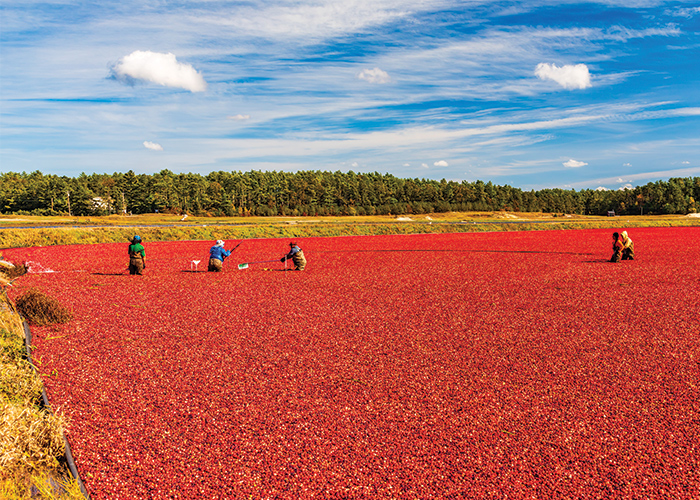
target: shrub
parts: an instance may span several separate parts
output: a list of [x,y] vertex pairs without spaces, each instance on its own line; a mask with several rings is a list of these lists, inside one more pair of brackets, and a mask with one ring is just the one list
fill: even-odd
[[63,306],[55,299],[36,289],[31,289],[16,299],[16,307],[19,313],[24,316],[29,324],[38,325],[47,325],[57,323],[66,323],[72,319],[72,312]]

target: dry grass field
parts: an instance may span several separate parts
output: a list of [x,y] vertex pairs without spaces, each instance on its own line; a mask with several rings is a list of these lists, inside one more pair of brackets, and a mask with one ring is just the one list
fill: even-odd
[[158,214],[150,214],[129,216],[77,217],[0,216],[0,249],[22,247],[119,242],[127,241],[134,234],[139,234],[146,241],[200,240],[327,236],[440,233],[609,228],[620,227],[667,227],[700,225],[700,218],[678,215],[660,216],[598,217],[566,214],[491,212],[447,212],[417,215],[385,216],[308,217],[201,217]]

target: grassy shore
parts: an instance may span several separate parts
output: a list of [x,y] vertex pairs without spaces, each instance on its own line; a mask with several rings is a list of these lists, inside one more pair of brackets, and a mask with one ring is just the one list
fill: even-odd
[[508,213],[501,212],[471,213],[448,213],[408,216],[336,217],[279,217],[221,218],[189,217],[183,221],[180,216],[162,215],[116,216],[80,218],[56,217],[15,217],[7,216],[0,218],[0,248],[124,242],[137,233],[146,241],[202,240],[328,236],[505,231],[649,227],[690,226],[700,225],[700,218],[681,216],[588,217],[567,215]]
[[84,499],[77,481],[73,480],[62,459],[65,452],[63,434],[66,423],[62,416],[55,414],[42,406],[42,381],[26,357],[23,322],[4,293],[0,297],[0,498],[10,500],[31,499]]

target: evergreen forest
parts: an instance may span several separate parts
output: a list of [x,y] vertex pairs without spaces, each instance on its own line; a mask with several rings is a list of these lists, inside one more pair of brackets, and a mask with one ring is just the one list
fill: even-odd
[[105,215],[115,213],[169,213],[222,216],[396,215],[454,211],[499,211],[561,213],[588,215],[606,215],[610,210],[619,215],[645,214],[684,214],[697,212],[700,195],[700,177],[676,178],[621,190],[585,190],[547,189],[526,191],[507,185],[501,186],[478,180],[474,182],[398,178],[390,174],[316,171],[282,172],[271,171],[227,172],[221,171],[203,175],[191,173],[179,174],[165,170],[154,174],[117,173],[81,175],[75,178],[40,173],[0,173],[0,213],[23,215]]

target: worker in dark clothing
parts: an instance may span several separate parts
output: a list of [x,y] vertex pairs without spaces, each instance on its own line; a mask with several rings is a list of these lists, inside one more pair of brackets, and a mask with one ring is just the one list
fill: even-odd
[[221,272],[223,269],[223,263],[226,257],[228,257],[232,252],[224,249],[224,241],[220,240],[217,240],[215,245],[210,249],[210,257],[208,267],[208,271],[213,272]]
[[290,249],[289,253],[282,258],[280,262],[285,262],[290,259],[291,259],[295,266],[295,270],[299,271],[303,271],[307,263],[303,252],[296,242],[290,242]]
[[135,235],[132,240],[128,248],[129,259],[129,271],[130,275],[142,275],[143,271],[146,267],[145,256],[145,249],[142,243],[140,236]]
[[613,247],[612,245],[613,253],[611,258],[610,256],[610,262],[620,262],[620,259],[622,259],[622,242],[620,239],[620,233],[613,233]]

